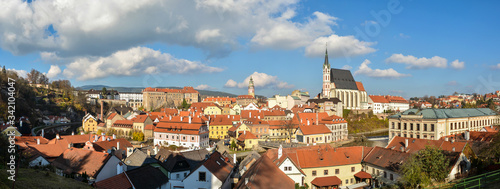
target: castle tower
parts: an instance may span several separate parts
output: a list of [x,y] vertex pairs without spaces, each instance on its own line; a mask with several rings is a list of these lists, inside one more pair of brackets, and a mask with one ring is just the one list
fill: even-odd
[[253,78],[251,77],[249,82],[248,91],[248,95],[250,95],[254,97],[255,97],[255,92]]
[[329,98],[330,96],[330,92],[331,88],[330,87],[331,83],[330,72],[331,71],[330,66],[328,59],[328,55],[327,50],[326,48],[325,54],[325,58],[323,66],[323,81],[322,96],[325,98]]

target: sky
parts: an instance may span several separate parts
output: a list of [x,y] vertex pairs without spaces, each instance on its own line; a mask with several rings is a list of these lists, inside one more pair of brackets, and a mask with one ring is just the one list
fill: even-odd
[[322,82],[322,68],[326,47],[332,68],[350,69],[356,80],[362,82],[369,95],[397,95],[405,98],[428,95],[448,95],[454,92],[482,94],[500,90],[500,62],[499,43],[500,20],[499,1],[393,1],[281,0],[145,0],[141,1],[115,0],[62,1],[58,0],[38,0],[34,1],[0,0],[0,65],[17,72],[24,77],[32,68],[44,73],[52,80],[67,79],[76,87],[86,85],[104,85],[122,87],[192,86],[199,89],[229,92],[237,95],[246,94],[249,78],[254,78],[256,94],[270,97],[275,94],[286,95],[297,89],[307,91],[313,96],[321,92]]

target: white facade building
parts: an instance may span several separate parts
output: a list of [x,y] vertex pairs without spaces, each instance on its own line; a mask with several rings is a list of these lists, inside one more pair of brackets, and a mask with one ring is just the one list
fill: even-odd
[[142,102],[143,100],[143,94],[141,93],[135,93],[121,92],[119,95],[119,99],[122,100],[124,100],[128,102],[131,101],[138,102]]

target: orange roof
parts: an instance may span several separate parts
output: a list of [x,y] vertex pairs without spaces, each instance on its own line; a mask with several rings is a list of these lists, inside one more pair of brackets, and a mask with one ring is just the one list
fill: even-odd
[[356,82],[356,85],[359,91],[365,91],[363,84],[360,82]]
[[[376,147],[373,148],[369,154],[365,157],[364,162],[393,171],[397,171],[401,168],[400,167],[406,160],[410,158],[411,154],[412,153],[407,153],[395,150],[393,150],[376,146]],[[369,176],[362,173],[361,172],[359,176],[358,174],[358,178]]]
[[132,119],[133,122],[138,123],[144,123],[149,116],[147,115],[139,115]]
[[398,96],[393,96],[387,95],[386,98],[390,103],[410,103],[407,100],[402,97]]
[[229,161],[226,162],[224,159],[225,159],[219,152],[215,151],[216,152],[212,153],[208,159],[204,161],[202,165],[218,178],[221,181],[225,181],[232,171],[234,165]]
[[244,121],[243,122],[243,123],[251,125],[266,125],[270,124],[266,121],[264,121],[260,119],[255,118],[252,118],[248,119]]
[[51,144],[47,144],[35,145],[37,144],[32,145],[28,145],[28,147],[33,149],[39,152],[43,157],[48,158],[56,158],[62,154],[67,148],[68,150],[69,143],[65,140],[58,140]]
[[239,95],[238,97],[237,95],[237,99],[254,99],[256,98],[251,95]]
[[199,110],[197,111],[202,111],[208,107],[209,106],[217,106],[217,107],[219,106],[214,103],[210,102],[196,102],[192,103],[189,109],[190,111]]
[[40,136],[18,136],[20,137],[15,137],[15,144],[20,146],[21,148],[25,148],[28,146],[26,145],[37,144],[37,138],[40,142],[40,144],[46,144],[50,141],[49,140]]
[[241,110],[241,117],[242,119],[257,118],[260,116],[261,120],[262,119],[264,118],[264,114],[262,110]]
[[[454,141],[450,140],[446,142],[445,137],[443,137],[438,140],[421,139],[413,138],[407,138],[403,137],[395,136],[389,143],[386,148],[389,148],[393,150],[397,150],[401,151],[402,147],[406,153],[415,153],[425,148],[427,145],[436,147],[446,151],[453,151],[453,148],[455,148],[455,151],[460,152],[465,148],[466,142]],[[404,149],[405,145],[405,139],[408,139],[408,147]]]
[[73,148],[68,149],[52,163],[56,167],[63,170],[64,173],[69,174],[75,173],[80,174],[86,173],[88,175],[92,177],[96,177],[99,172],[101,168],[107,161],[111,156],[110,154],[100,152],[81,149]]
[[117,113],[113,113],[109,115],[107,119],[110,120],[114,118],[115,115],[116,117]]
[[221,115],[215,116],[217,115],[211,115],[210,118],[210,125],[232,125],[233,123],[233,121],[240,121],[239,118],[239,116],[225,115]]
[[129,120],[118,120],[114,122],[112,126],[113,127],[132,127],[134,122],[135,121]]
[[205,101],[210,102],[228,101],[232,102],[236,102],[236,98],[226,97],[208,97],[203,100],[205,103]]
[[374,95],[369,95],[369,96],[374,103],[389,103],[389,102],[384,96]]
[[[66,141],[67,143],[78,144],[83,144],[88,141],[92,141],[100,138],[103,137],[106,139],[109,138],[111,138],[111,136],[102,136],[93,134],[85,134],[83,135],[61,135],[59,141]],[[49,144],[53,144],[57,142],[58,140],[59,139],[55,138],[49,141]]]
[[159,122],[154,130],[154,132],[171,133],[183,134],[196,135],[201,134],[206,132],[204,132],[200,131],[200,128],[206,124],[200,123],[194,123],[192,122],[191,124],[182,122],[181,123],[163,122]]
[[319,113],[298,113],[297,116],[296,116],[301,125],[307,125],[307,122],[308,120],[310,125],[315,125],[317,120],[319,124],[319,121],[325,118],[329,117],[327,113],[325,112],[321,112]]
[[237,140],[242,141],[249,139],[258,139],[254,134],[248,131],[244,132],[242,133],[244,134],[240,134],[238,138],[237,139]]
[[353,176],[363,179],[367,179],[366,178],[370,179],[372,178],[370,174],[364,171],[361,171],[357,173]]
[[337,186],[342,184],[341,180],[336,176],[330,176],[326,177],[316,177],[313,181],[312,179],[311,184],[320,187]]
[[151,124],[145,126],[145,130],[154,130],[155,128],[155,126]]
[[[295,182],[282,171],[266,156],[263,156],[254,162],[248,170],[244,173],[239,181],[234,188],[240,189],[253,188],[294,188]],[[245,181],[248,179],[248,182]]]
[[484,128],[486,131],[487,132],[498,132],[499,130],[499,126],[490,127],[492,126],[488,127],[484,127]]
[[335,115],[331,115],[333,116],[326,117],[320,120],[319,123],[322,124],[332,124],[347,123],[347,121],[343,118]]
[[192,87],[184,87],[183,89],[179,89],[161,88],[154,88],[148,87],[143,90],[143,92],[157,92],[174,93],[200,93]]
[[175,115],[179,113],[179,110],[174,108],[162,108],[161,111],[162,112],[166,113],[164,114],[167,115]]
[[299,128],[302,131],[303,135],[323,134],[332,133],[330,129],[329,129],[324,125],[320,124],[322,125],[300,125]]
[[132,188],[132,185],[125,174],[126,173],[121,173],[121,174],[114,176],[104,180],[102,180],[96,183],[95,187],[101,189],[107,189],[111,188],[116,189],[127,189]]

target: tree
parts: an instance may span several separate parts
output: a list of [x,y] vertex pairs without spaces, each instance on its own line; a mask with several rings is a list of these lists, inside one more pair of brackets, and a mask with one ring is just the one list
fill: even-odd
[[482,148],[478,155],[482,157],[485,157],[489,159],[494,159],[494,161],[500,162],[500,132],[497,132],[496,136],[495,134],[492,140],[488,145],[488,147]]
[[107,97],[107,91],[105,87],[103,87],[101,91],[101,95],[103,99],[106,99]]
[[293,120],[291,119],[287,120],[283,120],[281,126],[281,130],[282,128],[285,132],[285,140],[288,139],[289,141],[289,143],[291,143],[293,134],[294,134],[295,129],[297,129],[298,125],[297,123],[293,122]]
[[234,140],[233,139],[230,146],[232,149],[236,149],[237,148],[236,144]]
[[432,181],[436,181],[440,182],[444,181],[447,176],[449,172],[448,166],[449,162],[442,150],[435,147],[426,146],[426,148],[411,156],[408,161],[403,164],[401,172],[403,181],[408,185],[413,188],[420,186],[425,186],[431,184]]
[[38,84],[39,82],[40,75],[41,75],[43,74],[38,71],[39,70],[32,69],[31,70],[27,75],[27,78],[30,83],[34,84]]

